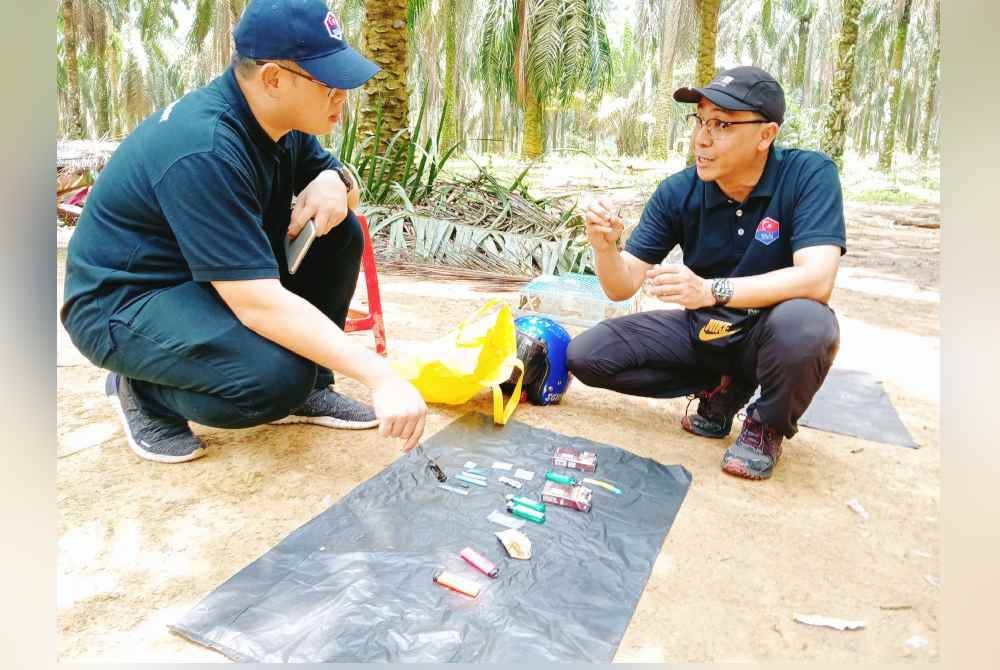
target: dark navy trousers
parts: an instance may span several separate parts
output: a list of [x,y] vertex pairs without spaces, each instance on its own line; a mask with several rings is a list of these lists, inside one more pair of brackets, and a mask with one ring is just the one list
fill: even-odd
[[839,348],[839,325],[832,309],[816,301],[805,299],[792,299],[765,310],[744,339],[725,349],[700,346],[693,340],[686,310],[658,310],[619,317],[602,322],[570,341],[567,362],[571,371],[584,384],[639,396],[662,398],[683,396],[717,387],[722,374],[731,375],[739,385],[751,388],[760,386],[761,396],[746,410],[790,439],[797,431],[797,422],[822,384]]
[[[190,282],[155,291],[124,308],[112,317],[109,330],[115,347],[103,366],[130,379],[142,408],[156,414],[179,417],[205,425],[224,428],[250,427],[285,417],[304,400],[313,389],[333,383],[332,372],[260,336],[243,326],[209,283]],[[357,282],[363,245],[360,225],[352,212],[345,220],[326,235],[316,238],[295,275],[287,274],[281,231],[273,233],[271,242],[280,265],[282,286],[311,303],[343,329]]]

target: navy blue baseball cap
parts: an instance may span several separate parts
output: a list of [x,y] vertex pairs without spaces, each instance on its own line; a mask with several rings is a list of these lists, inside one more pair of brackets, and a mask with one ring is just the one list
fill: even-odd
[[785,113],[785,101],[783,88],[770,74],[759,68],[751,66],[740,66],[721,72],[706,86],[701,88],[681,87],[674,92],[673,97],[677,102],[697,103],[703,96],[719,107],[733,111],[757,111],[770,121],[781,124]]
[[295,62],[312,76],[332,88],[351,89],[359,87],[380,71],[380,67],[351,48],[344,40],[342,28],[338,20],[323,0],[251,0],[233,32],[236,51],[242,56],[260,60],[286,60]]

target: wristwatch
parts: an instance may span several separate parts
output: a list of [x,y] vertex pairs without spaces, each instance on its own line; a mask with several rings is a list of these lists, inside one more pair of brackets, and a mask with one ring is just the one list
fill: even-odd
[[338,175],[349,193],[354,187],[354,180],[349,170],[344,166],[342,165],[337,167],[332,168]]
[[725,278],[717,278],[712,281],[711,287],[711,291],[717,305],[726,305],[733,296],[733,288],[729,279]]

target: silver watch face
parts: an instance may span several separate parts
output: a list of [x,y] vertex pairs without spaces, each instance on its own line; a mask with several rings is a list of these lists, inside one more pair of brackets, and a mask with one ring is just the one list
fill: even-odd
[[712,292],[717,302],[722,303],[728,302],[728,300],[732,297],[733,291],[731,283],[728,279],[720,278],[713,282],[712,287]]

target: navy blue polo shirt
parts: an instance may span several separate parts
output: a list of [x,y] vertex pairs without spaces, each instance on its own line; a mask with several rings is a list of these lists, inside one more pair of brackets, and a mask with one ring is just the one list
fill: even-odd
[[702,182],[693,166],[672,175],[661,182],[647,203],[638,225],[626,243],[625,250],[641,260],[653,264],[661,262],[676,244],[681,246],[686,266],[702,278],[753,276],[792,266],[794,252],[809,246],[837,245],[846,253],[846,237],[840,181],[834,162],[824,154],[806,150],[772,147],[760,180],[743,203],[733,201],[713,182]]
[[280,277],[276,253],[289,226],[292,197],[324,170],[341,164],[310,135],[293,130],[276,142],[258,125],[230,67],[223,75],[148,117],[120,144],[95,183],[69,245],[62,320],[75,345],[94,362],[101,364],[113,348],[107,331],[109,319],[125,307],[152,296],[156,291],[190,281],[245,280]]

